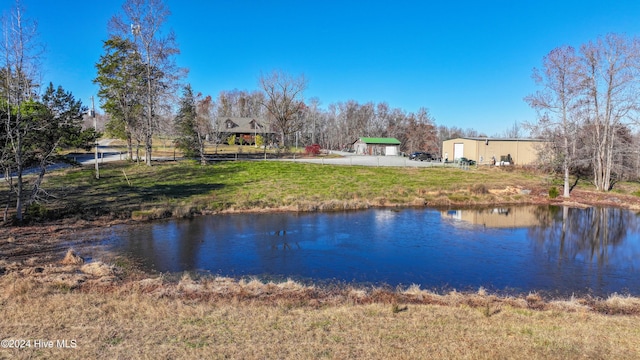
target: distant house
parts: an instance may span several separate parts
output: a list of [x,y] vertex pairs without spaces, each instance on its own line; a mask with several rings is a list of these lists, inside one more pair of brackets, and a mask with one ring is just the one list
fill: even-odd
[[222,142],[226,142],[229,137],[234,135],[236,136],[235,143],[239,145],[254,145],[255,141],[256,135],[261,135],[267,141],[271,139],[274,133],[268,129],[264,121],[261,119],[253,117],[220,117],[218,120],[219,133],[225,134],[225,138],[221,139]]
[[356,154],[363,155],[396,156],[400,154],[399,147],[400,149],[401,142],[395,138],[379,138],[361,137],[352,144]]
[[459,138],[447,140],[443,142],[442,151],[442,158],[451,161],[456,161],[463,157],[475,161],[480,165],[489,165],[494,163],[498,165],[516,164],[521,165],[530,165],[536,163],[538,159],[538,149],[545,144],[545,140],[537,139],[509,138],[487,138],[469,137],[467,138]]

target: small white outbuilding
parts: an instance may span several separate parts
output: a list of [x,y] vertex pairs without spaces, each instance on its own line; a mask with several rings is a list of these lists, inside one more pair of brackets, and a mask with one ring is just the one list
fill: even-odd
[[400,153],[400,148],[401,142],[395,138],[383,138],[361,137],[352,144],[356,154],[361,155],[390,156],[398,156]]

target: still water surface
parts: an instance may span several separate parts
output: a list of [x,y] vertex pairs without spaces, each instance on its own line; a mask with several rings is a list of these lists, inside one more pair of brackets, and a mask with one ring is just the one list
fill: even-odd
[[551,295],[568,296],[572,294],[603,296],[613,293],[640,295],[640,221],[637,215],[627,210],[604,208],[581,209],[561,207],[509,207],[492,209],[441,211],[433,209],[371,210],[357,212],[297,214],[293,213],[221,215],[113,228],[103,243],[110,249],[136,259],[148,270],[164,272],[198,271],[227,276],[259,276],[318,281],[334,281],[396,286],[418,284],[424,289],[447,290],[476,290],[482,286],[493,291],[512,293],[538,291]]

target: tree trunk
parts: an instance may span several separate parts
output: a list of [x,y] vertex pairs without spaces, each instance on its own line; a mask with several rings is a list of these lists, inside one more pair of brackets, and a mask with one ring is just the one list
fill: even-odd
[[146,47],[146,53],[147,85],[147,122],[145,132],[145,162],[147,166],[151,166],[152,151],[153,121],[153,99],[152,88],[151,69],[150,44],[147,40]]
[[616,135],[615,131],[611,131],[609,140],[607,146],[607,160],[605,164],[605,176],[603,184],[604,191],[610,191],[612,187],[611,184],[612,169],[614,162],[613,157],[614,149],[614,145],[616,141]]
[[565,163],[564,172],[564,188],[563,197],[565,198],[569,198],[570,196],[570,185],[569,172],[569,168]]
[[199,147],[200,157],[201,161],[201,165],[206,165],[205,148],[205,140],[198,132],[197,137],[198,135]]
[[132,142],[133,142],[131,131],[126,124],[125,126],[127,126],[127,130],[126,128],[125,130],[127,145],[127,151],[129,160],[133,161],[133,146]]
[[10,205],[12,201],[13,185],[10,169],[8,166],[6,169],[5,167],[5,178],[6,180],[9,184],[9,190],[7,193],[7,200],[3,216],[3,220],[5,223],[8,219],[8,214]]
[[42,181],[43,180],[46,173],[46,163],[44,160],[40,165],[40,169],[38,173],[38,176],[34,182],[31,195],[26,205],[30,205],[38,200],[38,195],[40,192]]
[[18,169],[16,189],[16,194],[17,198],[16,203],[16,218],[20,223],[23,219],[23,202],[22,198],[23,194],[23,189],[22,168],[22,164],[18,164]]
[[[16,192],[17,199],[16,202],[16,218],[20,223],[23,219],[23,190],[24,186],[23,179],[23,165],[22,142],[22,136],[20,131],[17,131],[16,148],[17,177]],[[18,119],[18,124],[20,121]],[[17,118],[20,119],[20,117]]]
[[564,123],[563,130],[564,143],[563,146],[564,157],[563,161],[564,177],[564,183],[563,198],[570,198],[570,180],[569,178],[570,174],[569,169],[570,171],[570,164],[569,141],[567,131],[567,127],[566,114],[564,114],[565,120],[562,122]]
[[152,151],[152,136],[150,132],[148,132],[145,139],[145,162],[147,166],[151,166],[152,165],[151,161]]

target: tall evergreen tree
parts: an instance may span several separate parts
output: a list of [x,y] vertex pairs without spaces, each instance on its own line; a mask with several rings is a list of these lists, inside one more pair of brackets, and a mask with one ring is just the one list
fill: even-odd
[[106,112],[110,115],[110,120],[106,127],[111,136],[126,140],[129,159],[133,159],[133,148],[132,144],[133,134],[141,126],[140,121],[145,100],[142,94],[145,85],[144,74],[144,65],[134,43],[117,35],[104,42],[104,52],[96,66],[98,73],[94,81],[99,87],[98,95]]
[[188,157],[194,157],[198,155],[199,151],[199,146],[198,135],[196,129],[196,101],[192,89],[190,85],[186,85],[183,90],[183,94],[181,98],[178,113],[174,121],[175,128],[177,133],[176,146],[183,151],[184,155]]

